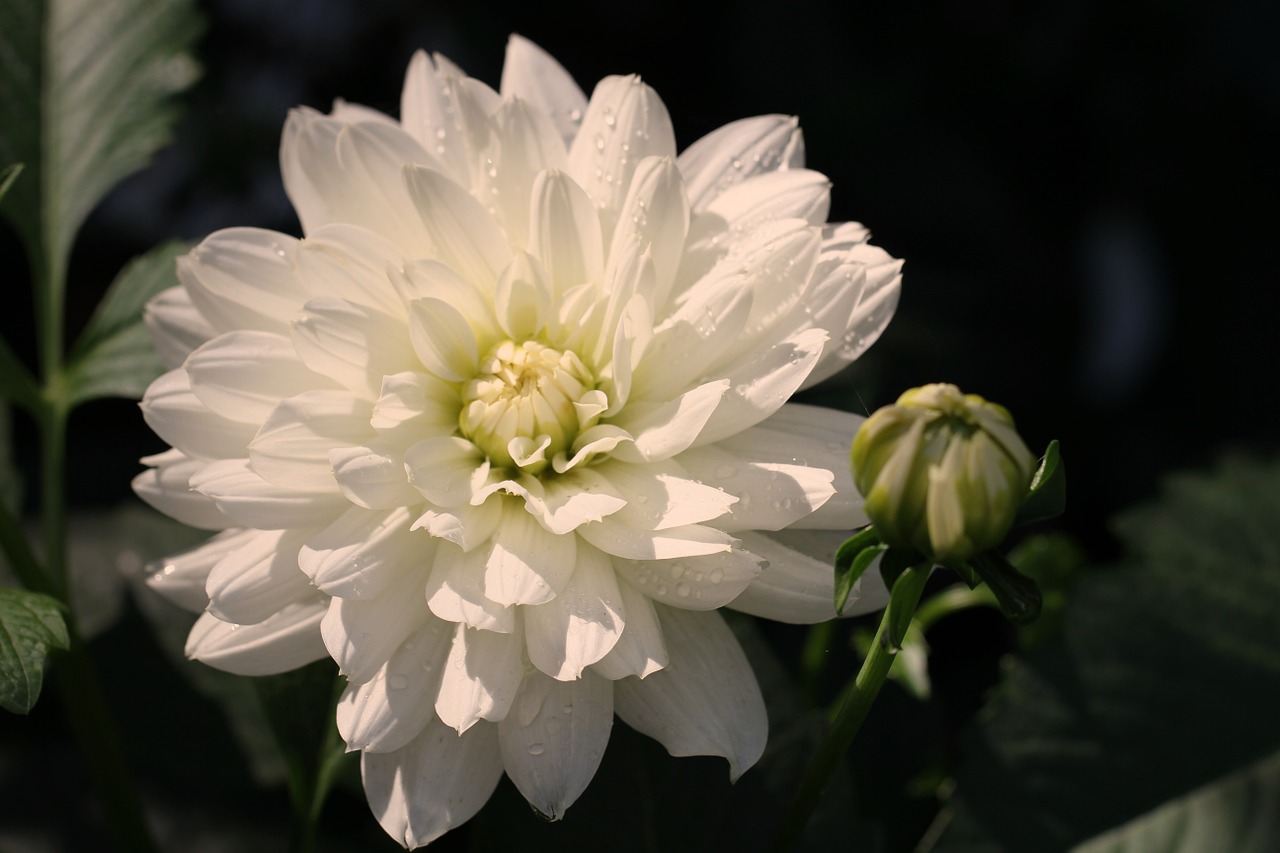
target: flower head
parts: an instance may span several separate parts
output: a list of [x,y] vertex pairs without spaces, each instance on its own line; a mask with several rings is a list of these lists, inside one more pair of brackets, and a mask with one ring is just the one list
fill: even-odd
[[[843,458],[860,419],[844,413],[785,403],[794,392],[837,371],[877,338],[896,306],[900,267],[855,224],[827,225],[828,182],[802,166],[802,139],[794,119],[771,115],[734,122],[677,155],[670,120],[657,94],[636,77],[607,77],[588,100],[556,62],[531,43],[513,36],[497,93],[439,56],[415,55],[407,75],[399,120],[342,102],[328,115],[300,108],[286,122],[281,153],[284,180],[306,238],[241,227],[213,233],[179,263],[180,286],[159,296],[148,311],[158,349],[174,368],[151,385],[142,404],[147,421],[172,447],[134,482],[140,496],[177,519],[220,532],[200,548],[167,561],[152,585],[203,613],[189,635],[188,655],[231,672],[265,675],[331,655],[350,684],[338,707],[338,728],[351,749],[361,750],[366,794],[384,828],[408,847],[423,844],[471,817],[505,771],[539,812],[559,818],[595,774],[615,713],[677,754],[722,754],[736,777],[760,756],[766,731],[763,703],[746,659],[716,610],[723,606],[797,623],[828,618],[832,570],[800,549],[823,551],[864,519]],[[867,610],[884,602],[872,591],[855,606]]]
[[862,426],[852,444],[851,463],[855,482],[866,499],[865,510],[885,543],[913,549],[943,564],[963,561],[979,552],[996,547],[1005,538],[1028,491],[1036,460],[1022,441],[1007,410],[976,395],[963,393],[953,384],[931,384],[904,392],[895,404],[876,411]]

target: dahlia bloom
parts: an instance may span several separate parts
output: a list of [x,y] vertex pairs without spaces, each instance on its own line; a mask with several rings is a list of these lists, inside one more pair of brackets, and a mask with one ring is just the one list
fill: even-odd
[[[589,783],[603,755],[615,714],[677,755],[723,755],[734,779],[761,756],[767,729],[763,700],[745,656],[717,610],[720,606],[796,623],[833,617],[831,563],[813,557],[865,521],[845,460],[860,417],[786,402],[793,393],[838,371],[876,339],[896,307],[900,268],[857,224],[827,225],[828,180],[802,167],[802,138],[794,118],[768,115],[727,124],[677,155],[669,114],[639,77],[606,77],[588,100],[557,62],[528,41],[513,36],[497,93],[440,56],[415,55],[408,69],[399,120],[339,101],[330,115],[299,108],[287,119],[280,153],[285,184],[306,238],[243,227],[215,232],[179,262],[180,286],[159,295],[147,311],[157,348],[173,369],[155,381],[141,402],[146,421],[173,449],[149,459],[134,488],[150,504],[185,523],[219,532],[203,546],[168,560],[150,581],[157,590],[201,613],[188,638],[188,656],[232,673],[270,675],[331,655],[348,681],[336,722],[350,750],[360,750],[366,795],[384,829],[408,848],[424,844],[474,815],[505,772],[539,813],[558,819]],[[850,610],[882,607],[883,590],[867,590]]]

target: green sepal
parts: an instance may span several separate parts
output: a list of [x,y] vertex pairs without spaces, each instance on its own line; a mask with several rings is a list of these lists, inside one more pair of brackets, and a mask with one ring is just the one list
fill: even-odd
[[27,714],[38,699],[42,686],[45,663],[52,650],[69,648],[70,641],[63,613],[64,605],[51,596],[16,588],[0,587],[0,707],[14,713]]
[[886,614],[886,638],[891,649],[895,651],[901,649],[911,624],[925,584],[931,572],[932,564],[927,560],[906,567],[902,570],[892,587]]
[[947,567],[956,573],[960,578],[971,590],[976,588],[982,581],[977,571],[969,561],[962,561],[952,564],[947,564]]
[[875,527],[869,525],[858,532],[837,549],[834,560],[835,572],[835,587],[834,600],[836,615],[842,613],[854,586],[876,557],[888,547],[881,542]]
[[972,565],[994,594],[1005,617],[1018,624],[1025,624],[1038,618],[1042,605],[1042,594],[1037,583],[1021,573],[998,551],[990,550],[976,555],[972,560]]
[[880,564],[880,571],[886,588],[892,590],[901,574],[911,566],[927,561],[921,553],[913,549],[906,548],[890,547],[884,554]]
[[1019,508],[1014,521],[1014,525],[1023,525],[1052,518],[1062,514],[1066,507],[1066,492],[1065,467],[1060,454],[1059,442],[1053,439],[1048,446],[1037,470],[1033,476],[1028,494]]

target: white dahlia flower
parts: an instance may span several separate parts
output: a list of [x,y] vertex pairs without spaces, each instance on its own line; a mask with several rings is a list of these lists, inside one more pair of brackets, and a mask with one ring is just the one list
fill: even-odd
[[[767,727],[763,700],[745,656],[717,610],[723,606],[787,622],[815,622],[833,616],[831,563],[813,557],[865,522],[846,460],[860,417],[785,401],[796,391],[833,374],[875,341],[896,307],[900,267],[857,224],[827,225],[829,181],[802,166],[802,138],[795,119],[770,115],[733,122],[677,154],[671,123],[659,96],[637,77],[606,77],[588,100],[556,61],[528,41],[513,36],[497,93],[440,56],[415,55],[408,69],[399,120],[339,101],[330,115],[299,108],[288,117],[280,151],[285,185],[306,238],[244,227],[215,232],[179,262],[180,285],[154,299],[147,316],[159,350],[173,369],[152,383],[141,405],[147,422],[173,449],[149,459],[134,488],[150,504],[185,523],[221,532],[196,550],[167,560],[153,587],[201,613],[187,640],[188,656],[236,674],[274,674],[331,655],[348,681],[336,722],[350,750],[360,750],[366,795],[383,828],[408,848],[424,844],[474,815],[505,772],[539,813],[558,819],[587,786],[603,755],[615,714],[677,755],[723,755],[734,779],[761,756]],[[884,605],[880,589],[852,605],[860,612]]]

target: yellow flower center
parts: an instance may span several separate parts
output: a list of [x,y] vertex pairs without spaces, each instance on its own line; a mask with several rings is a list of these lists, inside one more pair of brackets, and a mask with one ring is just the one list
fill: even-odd
[[494,467],[515,468],[534,475],[542,471],[557,454],[565,452],[582,430],[596,423],[604,394],[595,389],[595,379],[574,351],[561,351],[532,340],[518,344],[508,339],[495,346],[480,362],[479,373],[462,388],[462,407],[459,420],[462,433],[487,455]]

